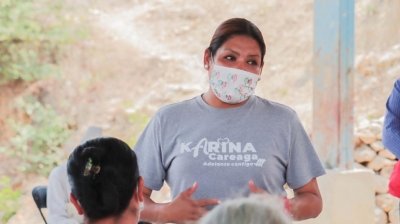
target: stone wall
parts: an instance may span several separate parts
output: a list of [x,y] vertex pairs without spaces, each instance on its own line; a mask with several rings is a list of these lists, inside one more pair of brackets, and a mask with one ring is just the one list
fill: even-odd
[[356,129],[355,136],[355,143],[354,158],[355,160],[354,169],[372,169],[375,173],[375,206],[375,224],[385,224],[389,223],[394,224],[399,224],[399,199],[388,194],[388,188],[389,178],[394,166],[397,161],[396,157],[382,145],[382,127],[383,119],[375,120],[366,122],[360,127]]

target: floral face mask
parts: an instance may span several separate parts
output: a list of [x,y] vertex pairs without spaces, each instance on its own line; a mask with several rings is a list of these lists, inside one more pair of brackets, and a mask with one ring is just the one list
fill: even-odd
[[236,104],[244,101],[248,99],[253,94],[258,81],[260,80],[260,75],[237,69],[218,65],[214,64],[214,68],[210,78],[210,85],[212,90],[217,97],[222,101],[231,104]]

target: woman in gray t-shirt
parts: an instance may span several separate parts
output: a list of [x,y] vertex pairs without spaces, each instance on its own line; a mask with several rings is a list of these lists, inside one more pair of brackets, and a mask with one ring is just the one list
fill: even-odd
[[[145,181],[145,208],[141,215],[142,220],[165,223],[172,222],[180,223],[199,219],[210,209],[224,200],[240,196],[247,196],[252,193],[261,193],[282,196],[287,211],[296,221],[317,217],[322,209],[322,200],[316,178],[326,173],[297,115],[291,108],[253,95],[257,82],[260,80],[266,48],[261,32],[255,25],[246,19],[234,18],[223,22],[216,30],[209,46],[204,53],[204,67],[209,76],[210,86],[207,92],[194,98],[164,107],[156,113],[137,142],[134,149],[138,157],[139,169]],[[172,202],[163,204],[156,203],[150,199],[151,191],[161,189],[164,179],[171,188]],[[284,188],[285,183],[294,190],[295,197],[287,200]]]

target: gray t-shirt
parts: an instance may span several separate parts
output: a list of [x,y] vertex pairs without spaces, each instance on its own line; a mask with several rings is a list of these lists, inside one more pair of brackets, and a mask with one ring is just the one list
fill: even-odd
[[312,178],[324,175],[325,171],[296,113],[288,107],[253,95],[244,105],[234,108],[225,109],[212,107],[206,103],[199,96],[192,99],[166,106],[159,110],[152,119],[142,134],[134,148],[138,159],[140,174],[144,178],[146,187],[155,190],[160,190],[165,179],[171,189],[171,195],[173,199],[181,192],[192,186],[194,182],[198,181],[198,190],[193,194],[193,198],[216,198],[223,200],[240,196],[247,196],[250,192],[248,181],[253,180],[255,184],[273,195],[285,196],[284,184],[288,183],[289,187],[296,189],[306,185]]

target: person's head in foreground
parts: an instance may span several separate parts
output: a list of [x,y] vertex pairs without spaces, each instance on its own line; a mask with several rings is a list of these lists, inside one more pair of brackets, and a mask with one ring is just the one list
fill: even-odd
[[216,207],[208,213],[200,220],[199,224],[292,224],[291,220],[284,210],[284,206],[282,200],[278,198],[272,196],[256,195],[252,195],[247,198],[239,198],[226,201]]
[[85,219],[85,223],[114,223],[118,224],[129,223],[138,223],[140,212],[144,200],[142,195],[143,181],[139,174],[136,155],[126,143],[115,138],[97,138],[86,142],[77,147],[70,156],[67,165],[68,176],[71,187],[71,191],[70,200],[75,206],[79,214],[84,214]]

